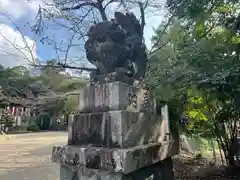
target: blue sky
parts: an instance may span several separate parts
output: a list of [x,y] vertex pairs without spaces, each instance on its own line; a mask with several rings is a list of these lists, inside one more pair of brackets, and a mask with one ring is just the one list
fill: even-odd
[[[37,36],[29,29],[29,25],[25,26],[27,23],[34,24],[39,5],[44,6],[41,0],[35,0],[30,3],[27,2],[27,0],[0,0],[0,13],[4,13],[9,15],[12,19],[14,23],[18,25],[22,30],[23,34],[20,34],[17,30],[11,23],[8,19],[0,15],[0,63],[7,67],[18,65],[25,65],[32,61],[32,57],[41,59],[43,61],[48,60],[46,59],[56,58],[56,53],[52,45],[51,46],[46,43],[43,44],[39,42],[42,37]],[[153,28],[156,28],[161,22],[164,16],[160,15],[147,14],[146,20],[147,22],[145,29],[145,40],[148,48],[152,45],[150,40],[153,33]],[[71,37],[69,33],[66,29],[62,28],[51,28],[44,34],[55,38],[56,42],[60,42],[70,38]],[[74,59],[83,59],[84,53],[79,47],[76,47],[71,49],[69,53],[69,58]],[[77,61],[76,64],[81,66],[86,65],[88,66],[88,62],[85,60],[81,61]],[[26,46],[26,42],[23,41],[22,35],[24,36],[27,42],[29,49],[31,49],[31,53],[25,50]],[[137,10],[133,8],[133,12],[138,16],[139,14]],[[79,41],[75,41],[74,44],[83,44],[83,42]],[[52,22],[46,22],[50,25],[52,25]],[[59,54],[60,57],[64,55]]]

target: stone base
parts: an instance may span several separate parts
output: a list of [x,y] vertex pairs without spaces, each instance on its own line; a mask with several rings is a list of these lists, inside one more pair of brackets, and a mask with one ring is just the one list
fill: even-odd
[[114,172],[120,172],[126,174],[151,165],[163,160],[164,160],[173,156],[179,152],[178,146],[176,146],[176,141],[169,141],[167,142],[159,143],[155,143],[146,145],[138,146],[131,148],[122,149],[118,148],[114,149],[102,148],[88,146],[74,147],[76,146],[55,147],[53,148],[52,157],[52,161],[59,164],[65,165],[65,166],[78,168],[83,166],[92,169],[99,169]]
[[163,133],[166,127],[162,125],[162,118],[157,116],[156,114],[144,113],[131,112],[125,111],[110,111],[106,112],[93,113],[81,114],[76,114],[70,126],[69,131],[68,145],[72,145],[76,146],[81,145],[87,145],[91,144],[92,146],[110,148],[127,148],[150,143],[154,143],[159,142],[159,139],[164,139],[164,134]]
[[110,82],[112,83],[98,84],[93,84],[95,85],[88,84],[81,90],[79,100],[79,105],[78,112],[83,113],[94,113],[99,112],[116,111],[120,110],[124,111],[137,112],[146,112],[156,114],[156,106],[154,96],[154,92],[144,87],[139,83],[134,85],[130,85],[122,82]]
[[140,169],[131,173],[127,174],[104,171],[90,169],[82,167],[75,169],[62,165],[61,164],[60,173],[60,179],[58,180],[174,180],[173,167],[172,159],[170,158],[163,161],[154,164],[145,168]]

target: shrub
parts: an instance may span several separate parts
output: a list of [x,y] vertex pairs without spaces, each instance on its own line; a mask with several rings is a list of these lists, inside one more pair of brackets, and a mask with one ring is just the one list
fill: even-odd
[[201,152],[200,152],[196,154],[195,157],[197,159],[201,159],[203,156]]
[[14,120],[13,116],[11,115],[5,114],[5,113],[1,116],[0,120],[0,124],[4,125],[5,129],[7,126],[9,128],[13,126]]
[[33,124],[29,125],[27,129],[28,131],[37,132],[40,130],[39,126],[36,124]]

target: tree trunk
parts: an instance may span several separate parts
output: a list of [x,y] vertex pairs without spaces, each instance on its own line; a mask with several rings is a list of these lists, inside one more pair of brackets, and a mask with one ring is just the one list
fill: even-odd
[[107,21],[108,20],[107,17],[105,10],[102,4],[100,2],[98,5],[98,9],[102,18],[103,21]]
[[216,164],[217,156],[216,158],[216,153],[213,140],[212,137],[210,141],[211,141],[212,150],[213,152],[214,164]]

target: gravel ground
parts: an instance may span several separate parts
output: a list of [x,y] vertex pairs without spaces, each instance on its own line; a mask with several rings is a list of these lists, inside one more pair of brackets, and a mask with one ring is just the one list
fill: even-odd
[[67,132],[46,132],[44,133],[34,133],[28,134],[10,135],[11,140],[7,140],[4,136],[0,135],[0,180],[56,180],[59,176],[59,165],[55,164],[51,162],[51,153],[53,145],[62,145],[66,144],[67,140]]

